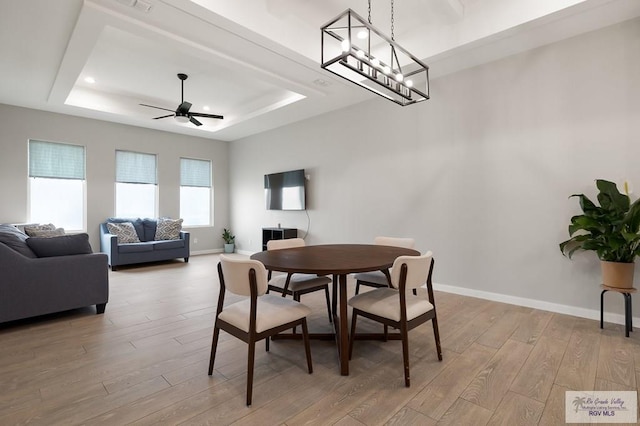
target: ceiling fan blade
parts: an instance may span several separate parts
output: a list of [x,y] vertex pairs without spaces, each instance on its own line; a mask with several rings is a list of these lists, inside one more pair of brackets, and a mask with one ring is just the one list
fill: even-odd
[[222,119],[223,119],[223,117],[222,115],[218,115],[199,113],[197,113],[193,112],[195,113],[190,113],[191,116],[203,117],[207,118]]
[[178,107],[177,111],[184,114],[188,113],[190,108],[191,108],[192,104],[188,102],[182,102]]
[[154,119],[154,120],[166,118],[174,116],[174,114],[170,114],[168,115],[157,117],[152,118]]
[[202,123],[198,121],[198,120],[191,116],[189,116],[190,122],[197,126],[201,126],[202,124]]
[[142,106],[149,107],[159,109],[173,112],[173,110],[165,108],[155,106],[144,104],[138,104]]

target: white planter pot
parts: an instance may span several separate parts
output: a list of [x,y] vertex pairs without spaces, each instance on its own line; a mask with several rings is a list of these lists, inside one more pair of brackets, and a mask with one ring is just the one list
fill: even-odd
[[235,244],[226,244],[225,242],[224,247],[224,252],[227,253],[233,253],[235,248]]

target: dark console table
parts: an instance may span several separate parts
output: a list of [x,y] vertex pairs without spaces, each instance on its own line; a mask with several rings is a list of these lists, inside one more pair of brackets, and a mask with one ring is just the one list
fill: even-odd
[[284,239],[297,238],[297,228],[262,228],[262,250],[265,251],[267,250],[267,242],[270,240],[279,240]]

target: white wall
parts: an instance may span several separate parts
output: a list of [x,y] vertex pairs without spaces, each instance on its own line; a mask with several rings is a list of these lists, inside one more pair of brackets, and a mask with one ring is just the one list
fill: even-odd
[[[94,252],[100,250],[98,224],[114,214],[115,149],[121,149],[158,154],[159,216],[179,217],[179,157],[186,157],[212,160],[214,189],[214,227],[187,228],[191,233],[191,252],[204,251],[221,248],[223,243],[221,238],[222,228],[228,226],[229,221],[228,186],[228,143],[224,142],[106,122],[4,105],[0,104],[0,186],[0,223],[20,223],[28,220],[28,149],[27,140],[33,139],[82,145],[86,146],[87,200],[87,229]],[[194,244],[195,237],[199,243]]]
[[[469,293],[488,292],[494,296],[558,310],[591,316],[599,309],[599,266],[593,253],[580,254],[571,261],[561,256],[557,244],[567,238],[569,217],[580,212],[576,199],[566,198],[573,193],[595,194],[594,179],[601,178],[617,181],[629,179],[640,194],[640,20],[634,20],[432,81],[431,101],[403,108],[380,98],[232,143],[230,148],[231,220],[240,250],[260,251],[261,227],[278,225],[307,229],[305,212],[265,212],[262,180],[265,173],[305,167],[310,177],[308,194],[310,225],[308,243],[369,242],[377,235],[415,236],[419,250],[433,250],[436,260],[435,281]],[[622,297],[608,296],[608,310],[622,312]]]

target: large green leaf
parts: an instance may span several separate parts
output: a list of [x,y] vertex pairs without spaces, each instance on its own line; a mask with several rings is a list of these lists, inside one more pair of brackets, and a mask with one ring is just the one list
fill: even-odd
[[602,208],[606,210],[611,210],[619,212],[626,212],[629,208],[629,197],[626,195],[619,192],[615,183],[604,180],[596,180],[596,185],[600,192],[598,195],[598,200]]
[[572,235],[577,231],[582,230],[594,233],[597,232],[602,232],[604,229],[603,225],[600,220],[592,217],[588,217],[584,215],[574,216],[571,220],[571,225],[569,225],[569,234]]
[[578,197],[580,206],[584,213],[587,214],[592,211],[595,211],[599,209],[590,199],[583,194],[574,194],[569,197],[569,198],[576,197]]
[[636,233],[640,231],[640,198],[631,205],[629,209],[624,218],[624,223],[628,225],[630,231]]

